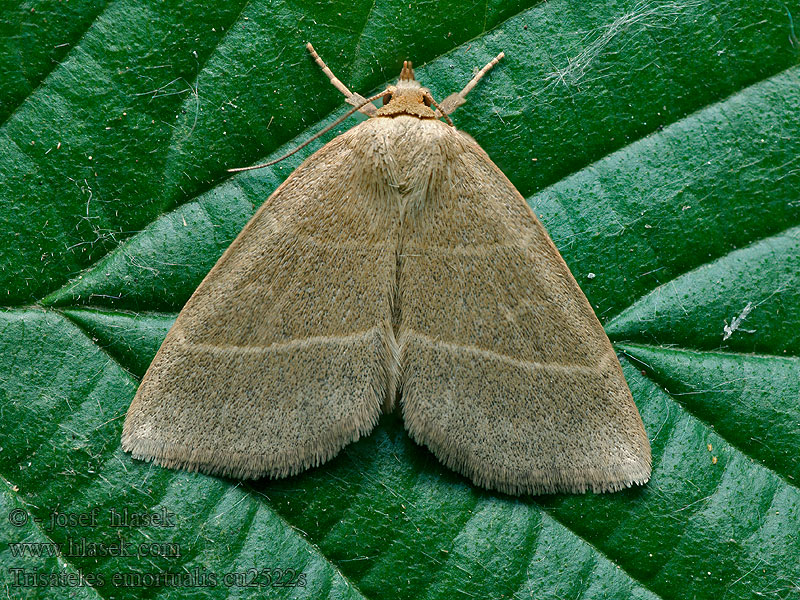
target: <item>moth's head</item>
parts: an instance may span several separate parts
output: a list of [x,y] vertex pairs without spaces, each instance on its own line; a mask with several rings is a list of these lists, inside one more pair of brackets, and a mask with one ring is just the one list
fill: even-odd
[[423,119],[435,119],[435,111],[431,109],[432,99],[430,91],[419,84],[415,79],[411,62],[405,60],[397,85],[388,87],[382,98],[383,106],[377,111],[376,116],[383,117],[391,117],[403,114],[414,116]]

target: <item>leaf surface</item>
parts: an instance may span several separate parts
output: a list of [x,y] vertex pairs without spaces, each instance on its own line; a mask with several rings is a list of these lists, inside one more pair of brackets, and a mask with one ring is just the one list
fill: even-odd
[[[79,598],[482,598],[800,599],[800,460],[800,119],[800,53],[793,20],[800,12],[798,1],[765,5],[748,0],[665,2],[361,2],[314,4],[259,1],[193,4],[69,2],[32,2],[0,9],[0,24],[9,43],[0,48],[0,290],[6,290],[0,320],[0,472],[2,487],[2,586],[15,598],[53,598],[55,585],[33,586],[26,574],[83,576],[85,585],[57,586]],[[321,467],[285,480],[244,483],[165,469],[133,460],[118,447],[122,421],[137,384],[183,304],[248,219],[295,166],[349,122],[276,167],[230,177],[225,170],[278,157],[345,112],[344,102],[305,53],[309,39],[347,86],[367,96],[395,79],[404,58],[414,60],[418,77],[439,99],[464,86],[474,70],[503,49],[507,57],[472,92],[453,120],[480,143],[542,219],[614,342],[653,447],[653,478],[647,486],[614,494],[513,498],[475,488],[409,439],[396,415],[385,416],[376,430]],[[114,527],[113,514],[166,514],[166,524]],[[103,548],[124,541],[131,554],[67,551],[82,539]],[[58,543],[62,555],[29,555]],[[95,510],[96,522],[67,522]]]

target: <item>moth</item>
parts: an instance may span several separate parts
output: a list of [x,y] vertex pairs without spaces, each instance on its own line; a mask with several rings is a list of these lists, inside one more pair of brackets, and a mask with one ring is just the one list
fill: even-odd
[[472,137],[456,129],[449,117],[479,80],[503,57],[502,53],[480,70],[464,89],[439,103],[416,81],[411,64],[406,61],[396,84],[367,99],[347,90],[308,43],[311,55],[352,106],[371,117],[324,145],[291,174],[262,205],[188,300],[148,369],[125,417],[121,446],[135,457],[169,467],[235,478],[286,477],[323,463],[375,427],[381,414],[399,408],[408,434],[446,465],[482,487],[515,495],[559,492],[614,491],[648,481],[651,471],[651,447],[615,353],[593,310],[549,236],[522,196]]

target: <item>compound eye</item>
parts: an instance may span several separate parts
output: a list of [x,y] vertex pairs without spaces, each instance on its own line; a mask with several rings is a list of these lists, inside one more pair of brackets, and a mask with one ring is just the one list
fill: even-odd
[[384,106],[388,104],[392,99],[394,95],[390,92],[388,92],[382,96],[382,102]]

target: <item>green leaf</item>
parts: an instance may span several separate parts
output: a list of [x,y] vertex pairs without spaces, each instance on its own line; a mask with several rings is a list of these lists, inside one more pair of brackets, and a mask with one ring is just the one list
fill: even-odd
[[[800,214],[800,46],[794,26],[800,1],[764,5],[751,0],[570,3],[349,2],[107,3],[72,1],[68,3],[32,2],[0,8],[0,191],[0,289],[6,296],[0,316],[0,475],[2,479],[1,586],[11,598],[470,598],[800,599]],[[225,170],[280,156],[341,115],[347,107],[304,50],[309,39],[346,86],[367,95],[396,78],[403,59],[414,59],[418,77],[439,99],[464,86],[474,70],[503,49],[507,57],[474,89],[453,120],[479,142],[541,217],[618,349],[624,370],[653,446],[654,466],[650,484],[615,494],[514,498],[478,489],[410,441],[397,415],[386,415],[373,434],[345,449],[335,460],[293,478],[244,483],[161,468],[132,459],[118,447],[122,421],[141,377],[181,306],[258,206],[305,157],[359,116],[278,166],[231,177]],[[161,516],[161,523],[112,523],[112,512]],[[305,587],[276,586],[302,576]]]

